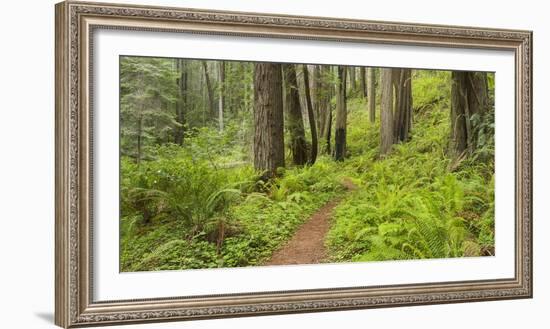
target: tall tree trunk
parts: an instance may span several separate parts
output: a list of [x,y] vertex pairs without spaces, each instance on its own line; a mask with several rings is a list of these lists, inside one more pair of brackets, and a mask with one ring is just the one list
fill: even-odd
[[284,131],[282,81],[281,65],[270,63],[254,63],[254,165],[255,169],[261,171],[264,179],[270,178],[276,175],[276,169],[280,167],[284,167]]
[[224,118],[225,96],[225,62],[223,61],[219,61],[219,87],[218,110],[218,118],[219,130],[222,131],[224,130]]
[[325,138],[327,135],[327,123],[330,111],[330,94],[331,88],[330,84],[326,81],[330,73],[330,68],[327,64],[320,67],[319,86],[317,93],[318,97],[319,109],[319,124],[320,138]]
[[178,98],[176,102],[176,120],[178,124],[175,130],[174,141],[176,144],[183,145],[184,138],[185,132],[186,117],[185,113],[187,105],[187,84],[188,80],[185,59],[176,59],[176,69],[178,76],[176,81],[178,88]]
[[367,67],[367,97],[369,113],[370,122],[374,123],[375,121],[376,116],[375,112],[376,102],[375,79],[375,68],[371,67]]
[[143,131],[142,133],[143,127],[143,118],[140,114],[138,120],[137,125],[138,123],[137,132],[137,145],[136,164],[139,166],[141,162],[142,154],[142,137]]
[[394,117],[394,142],[400,142],[408,140],[412,113],[412,94],[411,71],[410,69],[394,69],[395,75],[395,99],[396,101]]
[[[477,147],[477,142],[479,130],[478,122],[487,112],[489,105],[487,90],[487,77],[486,73],[480,72],[472,72],[452,71],[452,77],[451,100],[451,132],[450,147],[452,156],[456,158],[468,153],[472,153]],[[475,114],[479,120],[473,121],[472,118]]]
[[198,90],[200,91],[202,103],[200,104],[201,110],[201,117],[202,119],[201,124],[204,126],[206,123],[206,112],[210,113],[211,111],[210,104],[208,96],[207,88],[205,86],[205,76],[206,75],[202,74],[198,77]]
[[302,67],[303,69],[303,75],[305,90],[306,103],[309,123],[310,124],[311,138],[312,142],[310,159],[308,160],[308,164],[312,165],[316,161],[318,150],[318,143],[317,134],[316,123],[313,106],[312,104],[310,90],[309,74],[307,65],[304,64]]
[[[488,81],[486,72],[471,72],[469,78],[471,92],[475,97],[469,97],[470,116],[476,115],[478,120],[473,120],[472,124],[472,136],[470,142],[471,147],[473,151],[479,147],[478,142],[480,129],[480,125],[487,114],[489,110],[490,106]],[[472,120],[471,116],[469,120]]]
[[283,69],[285,76],[285,96],[287,116],[287,126],[290,133],[290,146],[294,165],[304,165],[307,161],[307,147],[305,137],[304,125],[300,103],[300,99],[295,67],[294,64],[283,64]]
[[320,95],[320,87],[321,83],[320,79],[321,75],[320,70],[320,65],[314,65],[313,72],[313,78],[311,82],[311,94],[313,103],[313,107],[316,120],[316,126],[318,134],[318,137],[322,137],[322,130],[321,121],[320,104],[321,100]]
[[332,110],[329,105],[328,110],[328,114],[325,123],[325,127],[326,137],[325,135],[326,141],[326,153],[330,155],[331,153],[331,147],[332,119]]
[[383,156],[389,153],[391,150],[394,139],[393,126],[393,102],[392,69],[388,68],[381,68],[381,101],[380,122],[381,120],[380,129],[381,142],[380,145],[380,154]]
[[350,89],[349,91],[350,95],[354,95],[356,91],[356,74],[355,69],[357,69],[353,66],[349,67],[349,83]]
[[346,149],[347,118],[346,97],[346,68],[339,65],[338,69],[337,96],[336,104],[335,149],[334,158],[338,161],[343,161],[345,157]]
[[235,87],[231,86],[232,81],[228,81],[227,76],[234,77],[236,76],[235,72],[235,68],[236,62],[226,62],[224,69],[224,118],[226,113],[235,113],[235,109],[237,108],[235,100]]
[[362,97],[367,98],[366,79],[366,72],[365,67],[361,66],[359,71],[360,77],[360,90]]
[[334,116],[333,111],[333,107],[331,101],[335,95],[337,91],[337,87],[331,82],[334,72],[337,76],[337,66],[326,66],[326,73],[329,80],[325,80],[326,85],[327,105],[327,116],[325,124],[326,134],[326,153],[329,155],[333,155],[331,146],[332,138],[332,128]]
[[208,66],[206,61],[201,61],[203,67],[205,80],[207,89],[209,104],[210,109],[210,113],[215,113],[215,104],[214,93],[211,82],[210,75],[208,70]]

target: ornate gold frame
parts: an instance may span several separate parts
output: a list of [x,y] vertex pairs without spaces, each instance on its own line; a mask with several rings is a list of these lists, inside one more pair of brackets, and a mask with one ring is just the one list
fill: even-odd
[[[55,324],[67,328],[80,326],[259,315],[298,312],[306,312],[507,299],[532,298],[532,32],[524,31],[382,22],[312,17],[306,17],[122,5],[66,1],[56,5],[56,253],[56,273]],[[92,224],[91,199],[91,131],[90,36],[96,28],[189,32],[246,36],[383,43],[405,45],[422,45],[466,48],[511,50],[515,53],[516,89],[515,99],[516,119],[516,262],[514,278],[477,281],[310,290],[160,299],[93,302],[91,294],[91,228]]]

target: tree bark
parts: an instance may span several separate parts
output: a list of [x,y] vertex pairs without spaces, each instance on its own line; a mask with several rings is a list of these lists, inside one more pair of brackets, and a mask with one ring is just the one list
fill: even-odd
[[356,75],[355,68],[356,67],[352,66],[350,67],[349,68],[349,83],[350,89],[349,91],[350,95],[354,95],[356,91]]
[[366,79],[366,72],[365,67],[360,67],[359,73],[360,75],[360,89],[362,97],[367,98]]
[[219,87],[218,110],[218,117],[219,131],[223,131],[224,129],[224,118],[225,96],[225,62],[223,61],[219,61]]
[[323,65],[320,69],[319,83],[317,93],[318,100],[319,106],[319,128],[321,138],[325,138],[327,134],[327,123],[329,115],[330,109],[330,92],[331,88],[330,84],[326,82],[327,79],[330,74],[330,67],[327,65]]
[[346,151],[347,118],[346,97],[346,68],[339,65],[338,69],[338,73],[336,109],[335,144],[335,150],[334,157],[336,161],[343,161],[345,157]]
[[[483,72],[472,72],[452,71],[452,77],[451,100],[451,127],[450,150],[453,157],[460,157],[464,154],[471,154],[477,147],[477,142],[479,130],[479,123],[488,110],[489,104],[487,89],[487,75]],[[476,120],[473,119],[475,115]]]
[[388,68],[381,68],[381,93],[380,130],[381,141],[380,146],[380,154],[383,156],[388,154],[391,150],[394,139],[393,126],[393,97],[392,74],[392,69]]
[[331,153],[331,145],[332,119],[332,110],[329,106],[328,109],[328,113],[325,125],[326,137],[325,135],[326,141],[326,153],[330,155]]
[[136,164],[139,166],[141,162],[142,154],[142,134],[143,122],[143,118],[140,114],[138,119],[137,126],[137,147]]
[[313,103],[313,107],[316,120],[316,126],[318,134],[318,137],[321,137],[321,130],[322,132],[321,124],[320,101],[321,101],[320,96],[320,85],[321,81],[320,80],[321,74],[319,65],[314,65],[313,72],[313,78],[311,82],[311,94]]
[[297,80],[295,67],[294,64],[284,64],[283,67],[285,82],[285,96],[287,116],[287,125],[290,135],[290,147],[294,165],[304,165],[307,161],[307,150],[304,125],[300,103],[300,99]]
[[375,110],[376,104],[375,78],[375,68],[371,67],[370,67],[368,68],[367,69],[367,93],[366,91],[367,97],[369,114],[370,122],[374,123],[376,118],[376,114]]
[[203,67],[205,80],[207,89],[209,104],[210,109],[210,113],[215,113],[215,104],[214,93],[211,82],[210,75],[208,70],[208,66],[206,61],[201,61]]
[[[489,102],[488,84],[487,73],[485,72],[472,72],[469,76],[470,87],[473,97],[469,97],[469,105],[472,124],[472,132],[470,144],[471,144],[472,152],[479,147],[478,142],[480,126],[490,107]],[[477,119],[473,119],[473,116],[477,116]]]
[[186,117],[185,113],[187,105],[187,86],[188,80],[187,75],[186,64],[184,59],[176,59],[176,69],[178,76],[176,81],[178,88],[178,98],[176,102],[176,120],[178,124],[175,130],[174,141],[176,144],[183,145],[185,132]]
[[254,165],[255,169],[261,171],[263,179],[268,179],[276,175],[276,169],[280,167],[284,167],[284,132],[282,78],[281,65],[270,63],[254,63]]
[[311,98],[310,89],[309,74],[307,65],[304,64],[302,67],[303,71],[303,75],[305,90],[306,103],[309,123],[310,127],[312,144],[311,147],[311,153],[308,162],[309,165],[313,165],[316,161],[318,150],[318,144],[316,122]]
[[412,94],[411,71],[410,69],[394,69],[395,85],[395,102],[396,100],[394,118],[394,143],[406,141],[410,138],[409,137],[410,126],[412,118]]

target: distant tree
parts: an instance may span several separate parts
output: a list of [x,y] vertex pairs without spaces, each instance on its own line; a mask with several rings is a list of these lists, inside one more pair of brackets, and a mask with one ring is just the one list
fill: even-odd
[[352,66],[351,66],[347,69],[349,69],[349,94],[351,95],[355,95],[356,89],[356,67]]
[[359,70],[360,80],[360,91],[363,98],[367,98],[366,76],[366,71],[364,66],[361,66]]
[[367,93],[366,91],[367,97],[369,114],[370,122],[375,122],[376,115],[375,112],[376,96],[375,85],[376,75],[375,68],[371,67],[370,67],[368,68],[367,69]]
[[326,102],[325,101],[326,106],[324,130],[324,134],[326,142],[326,154],[332,154],[331,146],[332,138],[332,126],[333,116],[332,112],[333,108],[331,101],[336,92],[336,87],[334,82],[338,75],[338,71],[336,66],[329,66],[324,66],[323,78],[325,91],[324,93]]
[[138,165],[145,156],[145,148],[157,142],[171,138],[172,131],[180,129],[180,124],[175,121],[172,109],[180,92],[174,83],[176,76],[173,66],[173,61],[167,59],[132,57],[122,57],[120,65],[121,83],[120,87],[121,103],[121,151],[124,155],[134,158]]
[[338,65],[338,77],[336,99],[336,115],[335,138],[335,149],[334,156],[335,160],[339,161],[343,161],[345,157],[346,149],[347,120],[346,90],[346,68]]
[[309,73],[307,65],[302,65],[304,85],[305,94],[307,111],[308,115],[308,119],[310,126],[311,137],[312,141],[310,158],[308,160],[308,164],[312,165],[316,161],[318,150],[318,142],[317,135],[316,122],[311,97],[310,88]]
[[316,90],[316,95],[318,106],[319,137],[319,139],[325,141],[325,150],[327,154],[331,154],[331,138],[332,116],[331,100],[333,92],[333,74],[330,66],[326,65],[320,65],[317,78],[318,82]]
[[276,169],[284,166],[284,121],[283,117],[282,74],[280,64],[266,63],[254,63],[254,143],[253,147],[254,153],[254,168],[263,172],[263,178],[267,179],[276,175]]
[[325,128],[326,136],[325,134],[326,146],[326,153],[330,155],[331,154],[332,124],[333,119],[332,108],[329,106],[327,110],[327,116],[325,124]]
[[207,92],[208,96],[209,107],[210,113],[214,113],[215,109],[215,104],[214,91],[212,85],[211,79],[209,74],[207,61],[202,60],[201,63],[204,71],[204,75],[205,79]]
[[218,86],[219,84],[218,91],[219,95],[218,98],[218,120],[219,130],[222,131],[224,130],[224,119],[225,97],[225,61],[219,61],[218,74],[219,75],[218,80]]
[[311,87],[311,97],[312,99],[314,112],[316,120],[316,128],[319,139],[321,136],[321,130],[322,130],[321,126],[320,109],[321,105],[320,104],[321,100],[320,96],[321,86],[321,74],[320,65],[313,65],[313,76],[310,83]]
[[176,83],[178,87],[178,94],[176,104],[176,120],[178,124],[177,128],[175,130],[175,136],[174,140],[176,144],[183,145],[184,137],[185,133],[186,117],[186,110],[188,103],[188,75],[186,66],[186,61],[183,59],[176,59],[176,70],[177,76]]

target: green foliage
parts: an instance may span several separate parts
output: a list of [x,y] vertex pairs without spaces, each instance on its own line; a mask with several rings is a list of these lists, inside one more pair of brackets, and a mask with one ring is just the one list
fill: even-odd
[[[376,160],[376,152],[362,152],[349,160],[346,166],[359,175],[359,180],[365,183],[335,209],[333,224],[326,241],[333,261],[374,261],[404,259],[443,258],[492,254],[494,246],[494,185],[492,165],[481,163],[472,159],[465,162],[457,171],[450,173],[448,169],[450,161],[445,154],[449,133],[449,109],[445,107],[446,101],[438,102],[438,97],[432,96],[419,100],[429,103],[432,110],[417,113],[410,142],[396,145],[390,157]],[[355,129],[364,131],[363,136],[372,136],[378,131],[377,127],[364,121],[364,112],[352,113],[352,122],[358,122],[349,135],[353,136]],[[443,75],[428,75],[427,80],[442,79]],[[362,141],[363,147],[369,148],[368,141]],[[355,141],[355,146],[361,145],[361,141]],[[416,80],[414,85],[424,86]]]
[[413,75],[414,83],[412,84],[413,108],[418,112],[422,112],[434,106],[442,103],[445,107],[450,106],[450,97],[449,97],[451,90],[451,71],[421,70],[414,70]]
[[337,165],[329,158],[321,157],[315,165],[303,168],[292,168],[282,171],[280,177],[268,182],[259,181],[259,175],[250,166],[239,162],[236,166],[230,150],[237,147],[225,134],[231,134],[230,129],[223,134],[205,129],[193,136],[188,136],[186,147],[168,145],[156,148],[153,152],[155,159],[138,165],[128,158],[123,158],[121,165],[121,201],[122,209],[121,232],[121,268],[125,271],[131,271],[244,266],[259,264],[267,259],[276,248],[280,246],[308,216],[343,189],[339,175],[335,175]]
[[[143,158],[147,148],[161,141],[169,140],[172,129],[178,125],[169,109],[176,101],[177,88],[174,82],[176,78],[171,60],[159,58],[122,57],[120,64],[121,75],[120,88],[121,101],[120,105],[121,123],[121,154],[135,158]],[[141,149],[137,149],[139,142]]]
[[[187,61],[190,85],[188,91],[184,145],[172,145],[174,129],[180,125],[174,121],[174,108],[177,96],[173,60],[125,57],[121,61],[121,176],[120,263],[122,271],[170,270],[260,265],[270,258],[273,252],[288,240],[300,225],[328,201],[336,197],[343,199],[334,211],[331,228],[326,238],[329,261],[372,261],[494,255],[494,111],[483,117],[473,117],[474,124],[479,128],[476,152],[450,172],[451,161],[446,155],[450,127],[449,116],[450,72],[414,70],[413,84],[414,115],[410,141],[394,145],[391,155],[379,160],[380,124],[378,115],[375,123],[370,122],[365,99],[358,93],[348,98],[347,159],[343,162],[334,162],[329,155],[320,155],[313,166],[279,168],[277,177],[265,182],[251,166],[252,114],[252,65],[248,63],[226,63],[224,88],[225,104],[223,132],[218,131],[216,115],[209,112],[204,91],[202,64],[198,61]],[[215,78],[219,72],[217,63],[207,62],[216,96],[222,87]],[[338,80],[333,70],[321,71],[321,79],[329,86]],[[137,134],[141,136],[141,161],[136,161]],[[489,75],[490,99],[494,86],[494,75]],[[316,95],[329,96],[327,88],[316,91]]]
[[473,162],[477,162],[492,163],[494,156],[495,135],[494,132],[494,109],[492,106],[491,109],[481,116],[477,113],[471,116],[472,125],[476,130],[474,145],[476,145],[473,155],[470,160]]
[[350,121],[354,123],[349,125],[347,131],[347,151],[350,158],[357,156],[361,156],[361,161],[365,161],[369,159],[373,160],[377,158],[379,152],[380,130],[379,116],[377,117],[377,121],[375,123],[371,123],[369,117],[366,100],[362,98],[356,98],[348,101],[348,107],[352,113],[351,114]]

